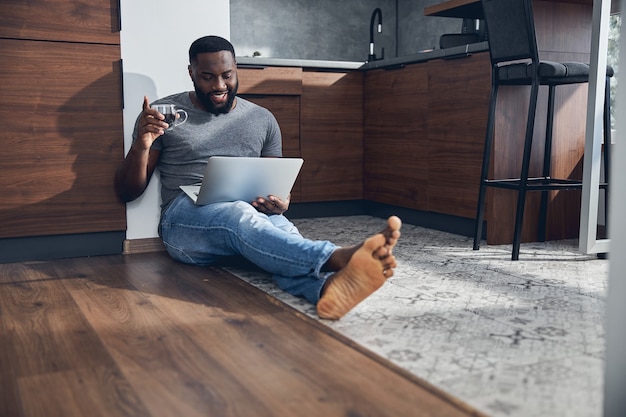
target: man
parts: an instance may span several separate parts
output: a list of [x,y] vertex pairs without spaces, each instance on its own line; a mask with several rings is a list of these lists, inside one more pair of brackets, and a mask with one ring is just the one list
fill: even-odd
[[280,129],[273,115],[267,110],[237,96],[238,82],[234,48],[227,40],[213,35],[195,40],[190,47],[188,71],[194,86],[194,91],[176,94],[157,101],[171,103],[188,112],[187,122],[169,130],[162,114],[150,108],[148,98],[144,96],[143,109],[136,122],[131,149],[115,174],[115,187],[121,201],[130,201],[142,195],[157,165],[161,175],[162,208],[159,233],[169,254],[178,261],[202,265],[212,264],[227,256],[239,255],[272,274],[279,287],[291,294],[305,298],[315,304],[320,318],[338,319],[381,286],[393,273],[396,263],[392,250],[400,236],[401,220],[394,216],[390,217],[384,230],[354,247],[341,248],[328,241],[314,241],[303,238],[295,226],[283,216],[289,205],[289,199],[282,200],[274,196],[261,197],[251,202],[240,201],[197,206],[179,189],[180,185],[197,183],[201,179],[204,166],[211,155],[262,157],[282,157]]

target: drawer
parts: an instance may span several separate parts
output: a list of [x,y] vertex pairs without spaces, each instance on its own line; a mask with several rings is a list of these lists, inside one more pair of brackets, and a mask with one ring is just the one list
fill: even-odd
[[281,95],[302,95],[302,69],[298,67],[262,67],[260,68],[238,68],[239,88],[238,94]]

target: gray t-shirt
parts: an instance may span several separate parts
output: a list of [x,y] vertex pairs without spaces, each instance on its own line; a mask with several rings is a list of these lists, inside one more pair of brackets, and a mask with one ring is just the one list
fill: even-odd
[[[153,143],[152,148],[161,152],[159,161],[157,166],[160,172],[161,186],[162,212],[180,193],[179,185],[198,184],[202,179],[204,166],[210,156],[282,157],[282,143],[280,130],[277,121],[270,111],[238,96],[235,108],[228,113],[216,116],[195,107],[190,98],[189,92],[184,92],[159,99],[153,103],[172,103],[189,114],[186,122],[166,132]],[[133,141],[137,136],[137,123],[133,135]]]

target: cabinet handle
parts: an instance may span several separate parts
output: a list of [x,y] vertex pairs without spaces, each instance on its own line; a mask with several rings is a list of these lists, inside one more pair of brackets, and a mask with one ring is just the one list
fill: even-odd
[[121,0],[117,0],[117,30],[115,31],[119,32],[122,30],[122,26],[121,7]]
[[397,64],[395,65],[394,65],[382,68],[386,71],[390,71],[397,70],[405,68],[405,64]]
[[263,98],[282,96],[286,96],[287,95],[281,94],[280,95],[274,94],[259,94],[249,93],[245,93],[243,94],[239,94],[242,98],[246,99]]
[[268,67],[263,65],[245,64],[238,64],[237,66],[238,68],[249,69],[258,69],[263,70],[267,68]]
[[120,100],[121,108],[123,111],[125,107],[124,92],[124,82],[123,59],[120,59],[118,63],[119,74],[120,86]]

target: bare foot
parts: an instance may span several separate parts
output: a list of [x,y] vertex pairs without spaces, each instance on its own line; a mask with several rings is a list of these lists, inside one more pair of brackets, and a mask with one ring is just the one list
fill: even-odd
[[343,316],[354,307],[382,286],[387,279],[393,275],[393,270],[396,266],[396,260],[392,253],[392,249],[396,244],[400,235],[401,220],[393,215],[388,221],[388,228],[382,232],[369,238],[361,245],[356,248],[347,264],[330,278],[326,285],[322,296],[317,305],[317,312],[320,318],[337,320]]
[[[396,216],[392,216],[387,219],[387,227],[380,232],[386,239],[385,244],[380,247],[378,251],[381,258],[390,254],[397,243],[400,236],[401,220]],[[345,247],[339,248],[334,252],[326,263],[322,268],[323,271],[338,271],[346,266],[354,254],[362,245],[361,244],[350,247]]]

